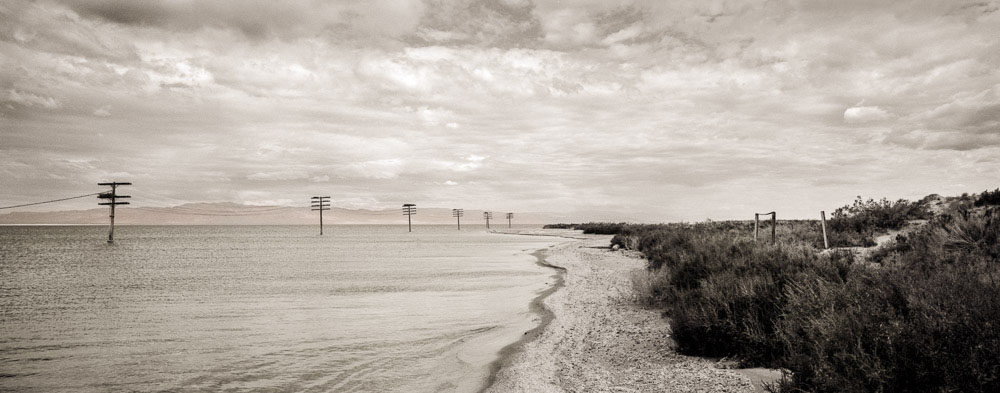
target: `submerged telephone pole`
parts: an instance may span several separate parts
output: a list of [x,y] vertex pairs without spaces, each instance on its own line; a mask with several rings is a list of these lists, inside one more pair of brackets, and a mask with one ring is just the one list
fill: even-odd
[[312,211],[319,211],[320,227],[320,235],[323,236],[323,211],[330,210],[329,196],[315,196],[311,198],[312,206]]
[[106,205],[110,207],[110,226],[109,230],[108,243],[113,243],[114,222],[115,214],[115,205],[128,205],[130,202],[120,202],[116,199],[131,198],[127,195],[116,195],[116,187],[119,186],[133,185],[129,182],[105,182],[103,183],[98,183],[99,186],[110,186],[111,188],[110,192],[105,192],[98,195],[99,200],[100,199],[110,200],[107,202],[99,202],[98,205]]
[[483,215],[486,221],[487,227],[488,230],[490,227],[490,219],[494,218],[493,217],[493,213],[491,212],[484,212]]
[[513,217],[513,213],[508,212],[507,214],[506,212],[506,217],[508,221],[508,227],[510,230],[511,226],[511,221]]
[[402,208],[403,214],[408,217],[408,232],[412,232],[412,221],[411,216],[416,214],[416,204],[403,204]]
[[458,230],[460,230],[461,229],[460,224],[460,220],[463,215],[464,217],[464,210],[462,209],[452,209],[453,217],[456,217],[457,221]]

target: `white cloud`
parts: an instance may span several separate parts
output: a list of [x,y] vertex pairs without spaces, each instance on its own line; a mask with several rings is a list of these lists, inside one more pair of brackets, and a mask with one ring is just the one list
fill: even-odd
[[262,172],[254,173],[247,176],[247,179],[258,181],[281,181],[305,179],[309,178],[308,174],[302,171],[294,170],[280,170],[282,171]]
[[56,109],[61,107],[62,105],[59,101],[54,98],[17,90],[13,89],[9,89],[5,97],[7,101],[30,107],[40,107],[48,109]]
[[848,108],[844,111],[843,116],[844,120],[849,123],[865,123],[884,120],[890,118],[889,113],[877,106],[860,106]]
[[108,117],[112,116],[110,111],[111,107],[110,105],[106,105],[101,107],[94,110],[93,115],[99,117]]

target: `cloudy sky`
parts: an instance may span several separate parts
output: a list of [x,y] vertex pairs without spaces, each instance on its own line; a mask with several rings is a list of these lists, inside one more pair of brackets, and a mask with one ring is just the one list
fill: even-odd
[[[618,212],[622,217],[655,221],[746,218],[756,211],[779,210],[779,217],[811,217],[851,201],[855,195],[914,199],[930,193],[951,195],[1000,187],[1000,1],[986,1],[608,1],[456,0],[274,1],[268,0],[56,1],[7,0],[0,3],[0,206],[97,192],[96,182],[115,179],[135,182],[129,192],[144,205],[165,206],[197,201],[303,205],[311,195],[330,194],[336,207],[393,209],[402,203],[499,211]],[[95,207],[91,199],[39,206],[43,210]]]

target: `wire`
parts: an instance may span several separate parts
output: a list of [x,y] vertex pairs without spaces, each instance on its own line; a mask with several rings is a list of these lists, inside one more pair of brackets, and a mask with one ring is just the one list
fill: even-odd
[[300,207],[286,207],[282,206],[276,207],[267,207],[265,206],[254,208],[247,210],[229,210],[207,209],[193,208],[182,206],[164,207],[142,206],[143,208],[156,209],[168,209],[179,212],[202,213],[236,214],[246,213],[247,214],[254,214],[266,212],[290,209],[295,209]]
[[134,207],[134,209],[139,210],[161,213],[184,215],[211,216],[220,216],[241,217],[257,215],[276,214],[278,210],[295,209],[293,208],[281,208],[251,212],[221,212],[216,213],[200,212],[191,212],[171,210],[171,208],[160,208],[138,207]]
[[51,203],[69,200],[87,197],[102,194],[106,192],[99,192],[95,193],[77,196],[59,199],[39,202],[30,203],[18,205],[0,207],[0,209],[8,209],[29,206],[43,204]]

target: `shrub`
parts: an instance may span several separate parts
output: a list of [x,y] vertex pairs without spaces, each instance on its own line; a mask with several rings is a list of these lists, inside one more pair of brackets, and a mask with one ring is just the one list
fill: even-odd
[[803,275],[818,275],[833,280],[843,275],[828,256],[818,256],[812,247],[792,238],[781,238],[777,245],[755,244],[752,240],[752,222],[714,222],[698,224],[674,224],[642,228],[637,237],[636,248],[645,254],[649,262],[650,273],[634,277],[639,300],[647,305],[662,307],[671,318],[670,325],[679,350],[689,354],[713,356],[737,356],[749,364],[775,364],[783,355],[782,344],[776,339],[775,324],[784,307],[783,289],[793,278]]
[[574,225],[574,229],[582,230],[586,234],[594,234],[613,235],[621,232],[631,224],[626,223],[591,223],[578,224]]
[[987,206],[1000,205],[1000,188],[993,191],[985,191],[978,196],[973,205],[977,207],[983,206]]
[[951,215],[940,217],[919,232],[900,238],[881,258],[882,268],[852,268],[843,284],[824,280],[791,284],[785,295],[788,300],[777,330],[788,352],[784,363],[794,374],[783,388],[794,391],[839,392],[889,391],[910,392],[935,392],[944,391],[987,392],[1000,390],[1000,332],[995,328],[1000,322],[1000,245],[1000,209],[973,211],[965,209]]
[[[678,349],[687,354],[736,357],[745,364],[784,367],[792,372],[780,387],[783,391],[846,392],[896,391],[901,392],[1000,392],[1000,207],[971,208],[971,202],[939,216],[914,233],[898,236],[893,242],[874,253],[871,261],[856,264],[849,252],[818,252],[815,221],[779,223],[777,244],[752,242],[752,222],[741,221],[647,226],[622,226],[614,239],[645,253],[650,268],[632,277],[639,302],[665,310]],[[844,211],[842,228],[858,233],[873,228],[897,228],[910,219],[927,216],[920,203],[859,201]]]
[[884,198],[877,201],[873,199],[864,200],[859,196],[853,203],[836,209],[832,214],[829,223],[831,243],[837,246],[858,246],[867,247],[875,245],[874,235],[879,232],[891,229],[901,229],[909,220],[930,218],[931,215],[926,206],[926,201],[916,202],[910,202],[902,199],[892,202]]

